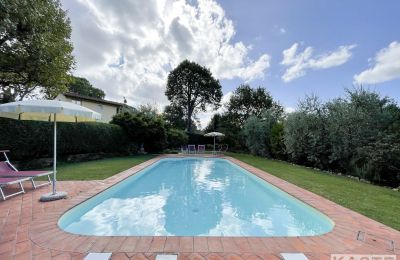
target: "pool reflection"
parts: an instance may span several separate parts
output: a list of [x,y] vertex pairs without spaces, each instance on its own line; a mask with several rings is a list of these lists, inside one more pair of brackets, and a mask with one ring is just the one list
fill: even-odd
[[198,236],[294,236],[315,235],[327,232],[332,228],[332,223],[318,212],[292,198],[286,194],[248,174],[224,160],[212,159],[168,159],[160,162],[147,173],[121,184],[120,188],[106,195],[104,199],[100,200],[91,207],[84,209],[70,217],[69,223],[59,224],[67,231],[80,234],[111,235],[155,235]]

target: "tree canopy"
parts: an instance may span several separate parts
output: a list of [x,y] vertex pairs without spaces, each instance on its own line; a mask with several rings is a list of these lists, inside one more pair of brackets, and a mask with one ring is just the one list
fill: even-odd
[[172,70],[168,76],[167,86],[165,94],[173,105],[182,108],[186,115],[186,123],[187,131],[191,133],[192,127],[192,117],[199,111],[206,111],[207,106],[211,106],[215,108],[219,108],[222,95],[221,85],[218,80],[213,77],[209,69],[196,63],[185,60],[178,65],[174,70]]
[[164,109],[164,111],[163,116],[168,126],[179,129],[185,129],[186,125],[185,115],[184,111],[181,107],[171,104],[172,105],[167,105]]
[[0,89],[9,101],[16,100],[21,100],[28,96],[38,92],[51,99],[61,92],[66,91],[66,86],[70,79],[69,73],[75,63],[72,54],[73,47],[70,40],[71,30],[70,22],[64,10],[62,10],[60,2],[56,0],[2,0],[0,3]]
[[283,110],[278,104],[274,102],[272,97],[270,95],[264,88],[260,87],[253,89],[248,85],[240,85],[235,91],[231,97],[227,105],[227,112],[234,122],[239,126],[243,126],[245,122],[250,116],[254,116],[259,117],[264,111],[274,107],[278,110]]
[[79,77],[74,77],[73,75],[73,78],[71,82],[68,86],[68,91],[71,92],[87,96],[92,97],[103,99],[105,98],[105,92],[102,90],[98,88],[93,87],[92,85],[87,79]]

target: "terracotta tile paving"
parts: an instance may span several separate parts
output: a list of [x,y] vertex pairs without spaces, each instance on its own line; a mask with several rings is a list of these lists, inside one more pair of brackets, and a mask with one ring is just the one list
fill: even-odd
[[331,232],[320,236],[304,237],[153,237],[106,237],[84,236],[67,233],[58,228],[57,223],[60,216],[67,210],[162,158],[173,156],[164,155],[150,160],[102,181],[59,181],[59,190],[68,191],[69,197],[65,200],[43,203],[38,201],[41,194],[51,191],[50,185],[33,191],[29,183],[26,183],[26,193],[0,202],[0,260],[35,259],[83,259],[88,252],[113,252],[112,259],[155,259],[156,253],[174,253],[179,255],[179,259],[247,259],[251,260],[262,259],[280,259],[280,252],[302,252],[310,259],[330,259],[330,253],[389,254],[396,254],[400,257],[400,232],[343,207],[328,200],[235,159],[229,157],[225,158],[321,211],[328,216],[335,222],[335,226]]

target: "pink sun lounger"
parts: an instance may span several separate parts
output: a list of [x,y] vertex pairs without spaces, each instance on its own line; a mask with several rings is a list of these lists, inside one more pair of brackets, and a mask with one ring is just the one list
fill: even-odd
[[[4,200],[5,200],[10,197],[20,194],[25,193],[22,183],[22,181],[26,181],[31,179],[28,177],[24,177],[26,178],[0,178],[0,197]],[[5,186],[12,185],[15,184],[19,184],[19,187],[20,189],[13,193],[6,195],[5,194],[3,190],[4,185]]]
[[[52,172],[50,171],[19,171],[12,165],[7,156],[6,153],[10,151],[7,150],[1,150],[0,153],[3,153],[5,160],[6,161],[0,161],[0,178],[5,178],[3,179],[12,178],[26,178],[23,180],[30,180],[34,189],[35,189],[42,186],[51,184],[50,174],[51,176]],[[40,184],[39,185],[35,183],[34,178],[40,177],[43,176],[47,176],[48,180],[44,183]]]

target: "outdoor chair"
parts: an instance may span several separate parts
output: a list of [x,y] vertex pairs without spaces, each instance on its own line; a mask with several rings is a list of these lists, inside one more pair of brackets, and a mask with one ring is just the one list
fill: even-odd
[[191,153],[195,154],[196,152],[196,145],[190,145],[192,144],[188,145],[188,153],[191,154]]
[[204,154],[205,152],[205,145],[198,145],[197,153],[198,152],[200,154]]
[[181,146],[181,153],[183,154],[187,154],[188,152],[188,147],[186,146]]
[[[0,195],[3,200],[5,200],[10,197],[20,194],[25,193],[22,183],[24,181],[30,180],[29,176],[24,178],[0,178]],[[10,185],[14,185],[12,184],[19,184],[19,190],[13,193],[6,195],[5,194],[3,190],[3,187]]]
[[[15,166],[12,165],[7,156],[6,153],[10,151],[6,150],[2,150],[0,153],[3,153],[5,160],[6,161],[0,161],[0,178],[28,178],[31,182],[34,189],[35,189],[42,186],[51,184],[50,174],[51,176],[52,172],[50,171],[18,171]],[[41,184],[36,184],[34,178],[41,177],[46,175],[48,179],[49,180]]]
[[221,144],[219,147],[219,148],[217,152],[217,154],[222,154],[226,152],[227,152],[228,148],[228,144]]

